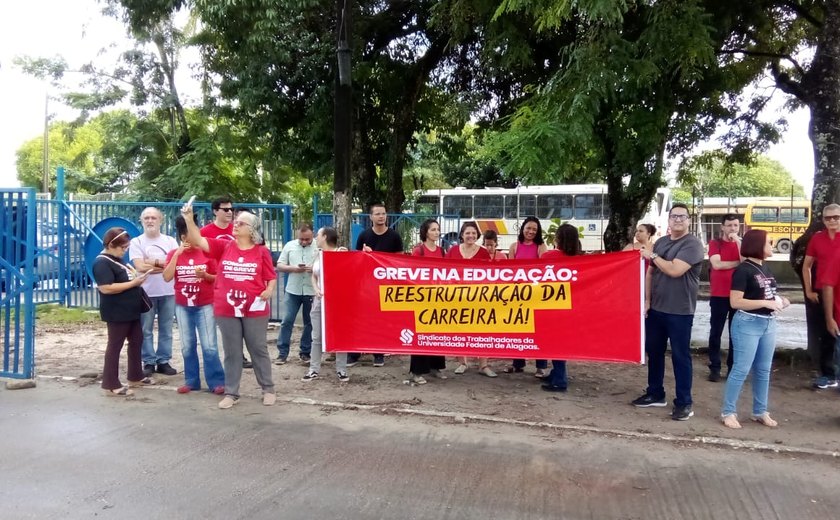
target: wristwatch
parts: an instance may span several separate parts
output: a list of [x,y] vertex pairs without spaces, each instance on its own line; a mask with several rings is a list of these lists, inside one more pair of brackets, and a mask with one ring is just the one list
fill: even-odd
[[661,256],[656,253],[652,253],[650,256],[650,259],[652,263],[657,257]]

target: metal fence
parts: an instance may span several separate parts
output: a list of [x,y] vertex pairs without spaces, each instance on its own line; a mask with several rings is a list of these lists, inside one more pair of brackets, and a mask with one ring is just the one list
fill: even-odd
[[[56,303],[76,307],[98,307],[99,301],[98,294],[89,275],[84,253],[91,248],[98,251],[102,245],[100,237],[104,232],[103,224],[134,226],[141,232],[140,215],[145,208],[154,207],[160,210],[164,216],[161,233],[176,237],[175,221],[183,204],[179,202],[138,202],[37,200],[36,204],[37,238],[36,261],[36,281],[35,302],[40,303]],[[291,206],[282,204],[238,203],[237,208],[248,209],[261,218],[266,245],[272,252],[276,260],[286,238],[290,236],[292,227]],[[195,202],[193,207],[201,225],[213,220],[210,204],[205,202]],[[272,306],[272,319],[279,319],[280,300],[282,292],[278,290],[276,300]]]
[[[387,226],[399,233],[402,239],[404,250],[409,251],[420,242],[419,233],[420,225],[427,219],[431,218],[437,220],[441,226],[441,246],[446,249],[453,243],[457,243],[461,222],[460,216],[454,215],[438,215],[398,213],[387,215]],[[356,242],[360,233],[371,226],[370,215],[357,213],[351,216],[351,239],[349,243],[351,248],[355,248]],[[316,228],[333,225],[333,214],[318,214],[315,219]]]

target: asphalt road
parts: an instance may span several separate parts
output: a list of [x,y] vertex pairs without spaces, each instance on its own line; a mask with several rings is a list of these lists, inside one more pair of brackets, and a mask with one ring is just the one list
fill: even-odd
[[72,383],[42,381],[35,390],[0,391],[1,468],[0,503],[3,518],[228,519],[398,518],[403,519],[505,519],[610,518],[637,519],[728,518],[750,519],[834,517],[840,506],[840,475],[836,461],[709,447],[480,423],[459,424],[447,419],[398,416],[293,404],[264,407],[255,399],[247,399],[229,411],[217,410],[215,396],[197,394],[186,397],[154,389],[142,389],[135,400],[104,397],[94,385],[81,388]]

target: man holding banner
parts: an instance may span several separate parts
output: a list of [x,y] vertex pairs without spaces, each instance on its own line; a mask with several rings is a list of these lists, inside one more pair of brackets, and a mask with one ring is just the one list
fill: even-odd
[[690,351],[691,330],[699,286],[699,277],[704,256],[703,245],[697,237],[689,234],[689,213],[686,205],[677,203],[669,211],[669,234],[656,241],[652,250],[641,249],[642,256],[651,261],[646,276],[645,293],[645,305],[647,316],[645,324],[648,361],[648,385],[645,394],[631,402],[635,407],[666,407],[664,384],[665,352],[670,339],[676,388],[672,419],[684,421],[693,416],[691,395],[692,381],[692,361]]
[[[403,252],[403,244],[400,235],[395,231],[387,226],[387,215],[385,205],[378,203],[370,206],[370,218],[372,226],[364,231],[357,237],[356,250],[368,252],[380,252],[399,253]],[[384,367],[384,354],[373,353],[373,367]],[[347,367],[353,367],[359,360],[361,353],[349,353]]]

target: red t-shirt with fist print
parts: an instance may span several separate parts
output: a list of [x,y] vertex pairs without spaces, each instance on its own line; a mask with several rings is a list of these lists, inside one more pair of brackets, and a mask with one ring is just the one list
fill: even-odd
[[266,247],[259,245],[244,250],[237,247],[236,242],[217,239],[207,238],[210,249],[208,255],[218,261],[214,295],[214,315],[226,317],[256,317],[269,315],[270,309],[268,302],[258,311],[251,307],[259,295],[264,292],[269,281],[276,279],[276,274],[270,252]]
[[[175,301],[177,305],[190,307],[207,305],[213,303],[213,295],[214,283],[200,278],[195,274],[197,269],[203,270],[211,274],[216,274],[216,261],[206,255],[201,249],[193,247],[184,250],[177,260],[174,279]],[[176,250],[168,252],[166,259],[166,265],[170,262]]]

